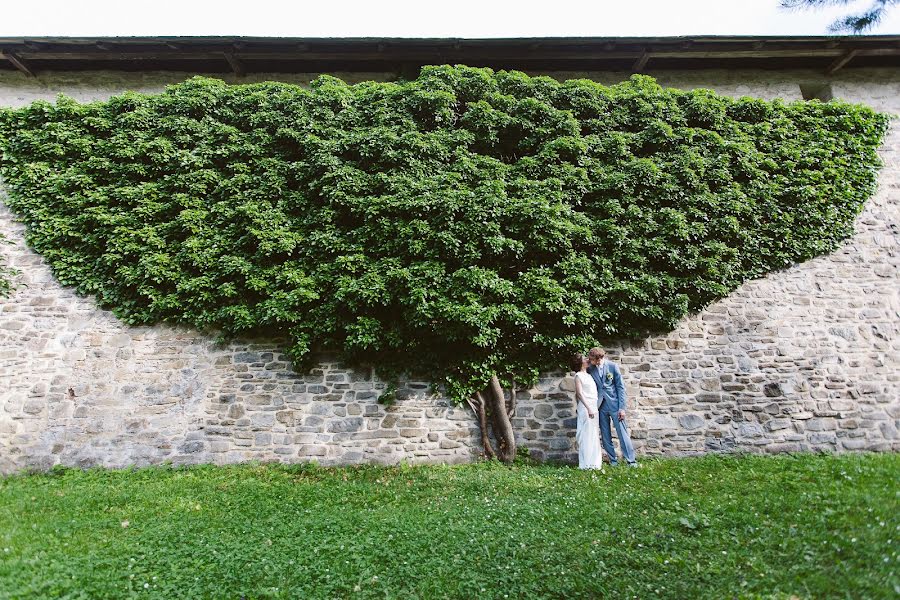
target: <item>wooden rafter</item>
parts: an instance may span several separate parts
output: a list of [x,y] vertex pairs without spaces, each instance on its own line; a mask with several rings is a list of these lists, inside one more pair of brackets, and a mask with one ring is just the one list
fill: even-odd
[[848,51],[833,61],[826,70],[825,74],[830,76],[849,63],[853,58],[859,54],[859,50],[856,49]]
[[632,72],[639,73],[643,71],[647,63],[650,58],[650,53],[645,50],[641,52],[641,53],[635,61],[632,66]]
[[25,62],[14,52],[5,51],[1,54],[20,71],[30,77],[35,77],[35,75]]
[[224,52],[224,56],[227,61],[235,74],[239,77],[244,76],[246,72],[244,66],[242,62],[235,54],[234,50],[228,50]]

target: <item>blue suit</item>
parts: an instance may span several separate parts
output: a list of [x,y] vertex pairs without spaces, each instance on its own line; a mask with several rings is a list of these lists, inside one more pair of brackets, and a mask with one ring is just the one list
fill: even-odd
[[588,371],[597,385],[600,405],[599,410],[599,422],[603,448],[609,457],[612,465],[618,465],[618,458],[612,442],[611,431],[611,422],[615,426],[617,435],[625,461],[631,464],[636,463],[634,449],[625,422],[619,420],[617,415],[618,411],[626,409],[627,399],[621,375],[618,366],[607,359],[598,367],[593,365],[589,366]]

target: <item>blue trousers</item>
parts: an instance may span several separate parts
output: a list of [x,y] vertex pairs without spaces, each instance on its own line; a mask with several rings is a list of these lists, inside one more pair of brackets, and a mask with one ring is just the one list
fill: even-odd
[[604,409],[607,402],[599,409],[599,423],[602,442],[604,451],[609,457],[611,465],[617,465],[618,461],[617,454],[612,442],[610,421],[614,424],[621,449],[625,461],[631,464],[636,462],[634,449],[625,422],[618,420],[617,411]]

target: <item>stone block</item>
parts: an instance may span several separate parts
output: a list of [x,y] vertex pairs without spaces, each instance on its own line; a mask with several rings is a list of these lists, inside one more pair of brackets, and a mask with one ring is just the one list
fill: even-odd
[[235,363],[260,363],[261,361],[260,354],[256,352],[243,351],[235,353],[232,358]]
[[326,456],[327,450],[326,446],[310,445],[302,445],[298,450],[297,455],[300,457],[322,457]]
[[230,444],[225,441],[212,441],[208,443],[210,452],[216,453],[227,452],[230,448]]
[[426,436],[427,430],[423,428],[401,428],[399,431],[400,436],[407,438],[421,437]]
[[770,397],[779,397],[783,396],[783,392],[781,384],[775,382],[771,382],[763,385],[763,392],[765,396]]
[[47,400],[36,399],[34,400],[28,400],[23,403],[22,410],[25,413],[29,415],[36,416],[44,412],[47,406]]
[[688,430],[693,430],[701,428],[706,424],[706,419],[701,414],[693,413],[678,416],[678,422],[681,427]]
[[264,428],[266,429],[271,428],[275,421],[275,414],[268,412],[254,412],[249,414],[251,426],[255,428]]
[[812,431],[825,431],[837,429],[837,421],[832,418],[813,418],[808,420],[807,420],[805,425],[807,430]]
[[193,454],[201,452],[204,448],[204,442],[199,440],[194,440],[192,441],[187,441],[183,443],[178,447],[178,451],[184,454]]
[[696,400],[699,402],[706,402],[715,403],[723,401],[723,395],[719,393],[698,393],[696,396]]
[[276,412],[276,420],[279,422],[292,427],[295,423],[295,412],[292,410],[285,410]]
[[826,432],[818,432],[810,434],[809,439],[809,443],[816,445],[832,445],[837,443],[837,438],[834,433]]
[[695,386],[689,382],[679,382],[673,383],[665,384],[663,388],[666,394],[670,394],[674,395],[681,394],[691,394],[696,391]]
[[552,405],[548,404],[540,404],[535,407],[534,412],[534,416],[539,419],[546,419],[550,417],[554,414],[554,409]]
[[674,417],[666,415],[651,415],[646,418],[646,428],[651,430],[674,429],[678,426],[678,422]]
[[791,427],[791,423],[790,419],[781,418],[779,419],[773,419],[767,422],[765,426],[765,430],[772,432],[781,430],[786,429]]
[[365,422],[362,417],[350,417],[348,418],[336,419],[328,423],[327,430],[330,432],[338,433],[343,432],[355,432],[360,431],[363,429]]
[[800,452],[804,449],[799,443],[793,442],[789,442],[785,443],[777,443],[766,446],[765,449],[767,453],[774,453]]
[[741,437],[750,437],[750,438],[763,436],[764,434],[763,430],[761,425],[756,423],[741,423],[738,428],[738,435]]
[[550,440],[549,446],[551,450],[568,450],[572,445],[571,440],[555,438]]

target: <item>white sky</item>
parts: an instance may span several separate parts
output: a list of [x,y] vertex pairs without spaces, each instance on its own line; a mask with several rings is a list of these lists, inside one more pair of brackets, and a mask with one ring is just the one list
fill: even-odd
[[[341,0],[42,0],[26,2],[0,0],[0,37],[45,36],[222,35],[326,37],[471,37],[604,36],[736,35],[823,35],[832,19],[868,6],[872,0],[860,0],[847,7],[830,7],[825,10],[796,12],[780,9],[778,0]],[[900,7],[894,8],[872,34],[900,34]]]

